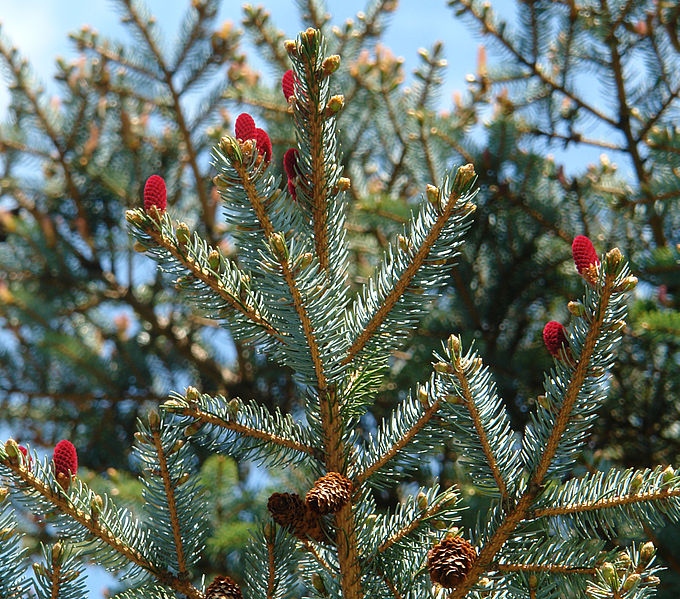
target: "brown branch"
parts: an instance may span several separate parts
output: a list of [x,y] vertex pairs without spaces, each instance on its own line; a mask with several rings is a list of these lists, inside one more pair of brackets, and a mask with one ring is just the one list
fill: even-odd
[[492,537],[482,548],[465,580],[448,595],[448,599],[462,599],[483,573],[487,571],[495,556],[505,543],[519,524],[525,519],[535,498],[541,491],[543,481],[570,420],[571,414],[585,380],[597,340],[602,329],[615,279],[613,275],[607,274],[601,293],[597,316],[590,324],[581,353],[577,362],[562,404],[540,460],[530,479],[526,490],[498,527]]
[[52,557],[52,566],[50,574],[51,582],[51,599],[59,599],[60,583],[60,578],[61,564],[59,560],[55,557],[53,548]]
[[502,563],[493,564],[493,568],[501,572],[539,572],[551,574],[578,574],[593,575],[597,572],[597,568],[579,567],[539,564],[524,564]]
[[326,273],[329,269],[329,258],[327,220],[327,179],[323,133],[324,110],[319,106],[320,100],[320,92],[318,78],[323,75],[317,74],[318,64],[305,62],[306,76],[307,81],[311,81],[312,85],[307,98],[308,104],[306,108],[309,118],[308,124],[310,143],[311,168],[310,172],[311,204],[315,246],[320,268]]
[[266,538],[268,557],[268,576],[267,595],[267,599],[274,599],[275,589],[275,562],[273,538],[274,534],[273,529],[270,535],[268,534]]
[[[306,306],[300,292],[289,264],[285,258],[279,260],[284,278],[290,291],[294,306],[300,320],[313,363],[319,391],[323,393],[327,390],[328,386],[314,329],[307,312]],[[260,197],[244,165],[240,164],[233,164],[239,175],[245,191],[252,205],[268,242],[274,233],[274,229],[265,208],[264,203]]]
[[190,416],[196,420],[226,429],[234,431],[246,436],[258,439],[283,447],[305,453],[316,458],[320,458],[318,449],[301,443],[297,441],[238,423],[222,419],[215,415],[197,408],[189,406],[182,408],[179,412],[186,416]]
[[178,568],[178,577],[181,581],[190,579],[190,574],[186,562],[178,515],[173,481],[171,479],[167,463],[167,459],[163,447],[159,429],[152,426],[153,441],[159,461],[159,469],[163,482],[165,493],[168,503],[168,509],[177,558]]
[[185,268],[191,272],[193,276],[202,282],[218,295],[232,308],[246,317],[255,324],[261,327],[270,335],[283,342],[282,334],[278,331],[252,306],[246,304],[228,292],[217,278],[206,272],[191,258],[182,254],[173,243],[156,228],[149,226],[144,228],[144,232],[150,236],[158,246],[166,250]]
[[63,513],[69,516],[79,524],[89,531],[92,536],[98,539],[122,555],[131,562],[155,576],[161,583],[180,593],[184,594],[191,599],[203,599],[203,594],[188,581],[181,580],[169,572],[158,568],[144,557],[140,552],[129,546],[104,526],[100,520],[92,518],[89,514],[74,505],[69,496],[60,490],[54,490],[22,465],[13,463],[9,458],[5,458],[3,465],[12,471],[14,475],[50,502]]
[[653,501],[659,501],[671,498],[680,497],[680,489],[664,489],[657,491],[650,491],[642,493],[631,494],[602,499],[592,502],[585,502],[562,506],[555,506],[537,510],[531,515],[534,517],[550,517],[617,507],[639,503]]
[[423,428],[431,419],[437,411],[441,404],[441,399],[437,399],[433,404],[426,409],[420,417],[402,437],[386,451],[383,455],[355,477],[355,485],[357,486],[364,483],[371,476],[396,456],[397,453],[410,443],[417,433],[421,431]]
[[527,205],[523,201],[508,190],[503,197],[507,198],[516,206],[527,214],[546,229],[553,232],[565,241],[571,245],[573,237],[561,229],[555,224],[547,220],[541,213]]
[[507,500],[507,488],[494,454],[487,433],[482,424],[479,412],[470,388],[470,385],[460,359],[457,355],[452,362],[454,373],[461,387],[461,393],[464,400],[464,404],[468,411],[472,420],[483,451],[497,485],[502,501]]
[[373,315],[362,331],[352,344],[342,362],[347,365],[362,350],[384,321],[404,293],[415,276],[424,263],[447,222],[452,215],[461,213],[467,209],[467,205],[462,207],[456,205],[459,197],[452,194],[449,198],[447,204],[438,216],[434,224],[413,257],[411,261],[379,308]]

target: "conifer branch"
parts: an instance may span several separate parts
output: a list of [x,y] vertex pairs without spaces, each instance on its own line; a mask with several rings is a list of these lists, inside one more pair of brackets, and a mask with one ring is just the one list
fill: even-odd
[[180,101],[180,97],[173,80],[173,72],[168,66],[161,52],[151,34],[148,27],[143,21],[134,4],[131,0],[119,0],[128,10],[131,20],[139,31],[157,62],[158,66],[163,74],[163,80],[171,96],[173,108],[181,135],[186,148],[187,159],[194,176],[196,189],[202,209],[204,223],[211,240],[214,233],[214,210],[204,184],[204,177],[200,170],[198,165],[196,149],[186,122],[183,108]]
[[431,504],[410,522],[388,538],[384,542],[380,544],[377,550],[379,553],[383,553],[413,532],[426,520],[430,518],[438,512],[442,504],[442,500]]
[[274,532],[272,529],[270,534],[265,533],[267,548],[268,562],[267,595],[267,599],[274,599],[275,595],[276,570],[274,548]]
[[191,599],[203,599],[203,594],[188,581],[182,580],[170,572],[160,569],[151,562],[135,549],[129,546],[121,539],[117,537],[99,521],[73,504],[69,497],[61,489],[55,490],[37,477],[24,466],[5,457],[3,465],[12,471],[16,478],[29,486],[63,513],[70,517],[88,531],[91,535],[107,545],[131,562],[156,577],[160,583],[170,587],[176,591],[184,594]]
[[361,351],[380,327],[409,286],[415,276],[426,261],[430,251],[447,223],[452,216],[463,214],[467,211],[468,207],[458,205],[459,194],[452,192],[427,235],[421,244],[413,254],[408,265],[403,271],[393,288],[353,342],[342,362],[344,364],[350,363]]
[[61,562],[58,560],[53,551],[51,556],[52,566],[50,570],[51,586],[51,599],[59,599],[59,595],[61,584],[60,580]]
[[355,482],[357,486],[363,483],[375,473],[383,467],[411,442],[416,435],[428,424],[439,408],[442,400],[438,398],[425,410],[421,416],[409,429],[406,433],[402,435],[396,443],[390,447],[388,451],[384,452],[380,458],[372,463],[355,477]]
[[[288,260],[284,257],[278,257],[284,278],[290,292],[294,307],[299,317],[308,346],[313,364],[319,390],[322,394],[328,389],[328,385],[314,328],[309,317],[305,303],[296,282]],[[265,235],[266,240],[270,242],[274,233],[274,228],[265,208],[263,200],[259,196],[254,184],[243,162],[235,162],[233,166],[238,173],[242,184],[247,196],[250,201]]]
[[676,488],[670,489],[660,489],[622,495],[591,501],[559,506],[553,506],[536,510],[530,515],[537,518],[544,517],[551,517],[618,507],[663,500],[680,497],[680,489]]
[[63,147],[57,132],[43,109],[37,96],[26,81],[26,69],[25,65],[17,61],[15,56],[0,40],[0,53],[8,66],[17,85],[32,107],[33,113],[49,139],[56,152],[56,159],[62,169],[68,193],[75,203],[79,218],[82,223],[82,231],[83,237],[90,247],[95,247],[88,224],[87,213],[79,190],[74,180],[71,165],[67,158],[68,148]]
[[167,461],[160,434],[159,429],[152,426],[151,429],[153,437],[153,441],[158,459],[159,468],[168,504],[169,517],[176,551],[178,570],[178,577],[181,581],[190,579],[190,575],[185,558],[182,538],[179,523],[179,518],[175,496],[174,485],[169,472]]
[[506,500],[508,492],[506,483],[502,475],[486,431],[482,423],[477,405],[471,391],[470,384],[466,372],[459,354],[455,354],[452,361],[453,373],[459,382],[464,406],[468,411],[472,420],[483,451],[489,466],[491,470],[502,500]]
[[579,97],[563,85],[551,79],[539,65],[540,63],[526,59],[522,54],[498,28],[493,24],[488,16],[479,12],[472,0],[451,0],[450,5],[459,4],[481,25],[484,33],[490,35],[500,42],[514,57],[518,62],[529,68],[532,74],[554,91],[558,91],[571,100],[580,107],[614,128],[618,128],[619,123]]
[[321,459],[320,451],[316,448],[291,439],[233,421],[225,420],[215,415],[190,405],[176,409],[171,404],[165,404],[165,407],[170,407],[174,412],[190,417],[196,421],[220,427],[225,429],[232,430],[242,435],[277,445],[287,449],[295,450],[309,455],[317,459]]
[[180,264],[206,285],[236,311],[240,313],[280,342],[284,343],[282,334],[278,331],[252,306],[245,303],[228,292],[220,283],[218,279],[202,269],[198,263],[182,253],[171,240],[163,235],[159,229],[142,220],[140,224],[144,232],[153,239],[157,246],[167,251]]
[[531,505],[542,489],[542,484],[570,419],[575,404],[587,374],[597,340],[601,332],[616,277],[611,271],[606,273],[601,291],[596,318],[590,323],[583,348],[575,367],[565,396],[538,465],[534,469],[528,487],[511,510],[507,514],[492,536],[482,548],[465,579],[448,595],[448,599],[462,599],[483,573],[487,571],[495,556],[529,512]]

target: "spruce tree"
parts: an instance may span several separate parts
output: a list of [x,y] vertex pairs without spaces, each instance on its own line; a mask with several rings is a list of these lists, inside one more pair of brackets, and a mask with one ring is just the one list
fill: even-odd
[[[659,582],[653,544],[632,544],[623,551],[612,542],[639,526],[680,517],[680,478],[672,468],[617,469],[574,477],[574,459],[582,452],[603,403],[625,324],[627,299],[637,282],[619,248],[598,254],[587,236],[577,236],[571,247],[582,293],[570,301],[571,323],[546,322],[541,336],[553,361],[543,380],[544,393],[522,434],[515,433],[491,373],[475,349],[454,332],[438,350],[421,379],[365,438],[358,426],[370,418],[375,397],[390,376],[390,360],[427,313],[475,226],[476,176],[472,163],[449,169],[423,186],[419,203],[381,257],[374,274],[355,291],[350,284],[351,263],[346,228],[353,173],[343,173],[336,121],[346,101],[333,82],[342,57],[328,53],[322,32],[311,27],[282,47],[292,66],[284,87],[296,143],[284,155],[273,148],[265,126],[245,112],[236,119],[234,135],[224,135],[212,151],[215,180],[238,252],[238,261],[227,257],[209,238],[174,216],[162,177],[148,177],[140,204],[125,214],[137,244],[169,273],[193,310],[205,317],[227,321],[233,336],[293,373],[300,413],[284,415],[253,400],[203,393],[192,386],[168,400],[139,425],[133,455],[142,468],[143,510],[134,514],[106,494],[96,494],[77,474],[77,455],[68,440],[59,443],[52,459],[41,459],[8,440],[0,451],[0,472],[9,485],[3,489],[3,526],[10,538],[17,502],[50,521],[60,538],[34,566],[38,596],[80,597],[82,580],[78,561],[88,557],[119,574],[129,587],[120,597],[393,597],[552,597],[556,596],[649,597]],[[256,460],[266,466],[294,469],[299,481],[269,496],[269,517],[254,525],[242,581],[225,572],[209,583],[197,565],[209,532],[197,470],[196,450]],[[487,498],[488,505],[475,508],[477,525],[460,526],[467,496],[455,485],[444,488],[436,483],[410,490],[396,509],[378,510],[375,496],[408,480],[422,461],[437,455],[445,442],[455,443],[474,494]],[[21,596],[27,586],[19,544],[7,543],[0,569],[0,589],[8,596]]]

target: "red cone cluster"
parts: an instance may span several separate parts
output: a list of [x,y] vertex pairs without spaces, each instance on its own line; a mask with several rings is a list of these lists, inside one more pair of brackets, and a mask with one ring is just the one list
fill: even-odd
[[580,275],[590,283],[594,285],[597,281],[597,267],[600,262],[598,258],[597,253],[590,239],[582,235],[578,235],[574,240],[572,244],[572,253],[575,265]]
[[288,178],[288,190],[293,199],[297,201],[296,194],[296,185],[298,173],[297,167],[297,163],[299,155],[299,151],[294,148],[289,148],[284,155],[283,162],[284,169]]
[[53,457],[54,472],[58,482],[63,488],[68,489],[72,479],[76,477],[78,466],[78,462],[76,449],[70,441],[66,440],[62,440],[56,446],[54,450]]
[[543,332],[543,339],[546,347],[553,357],[559,357],[561,348],[567,345],[567,343],[564,326],[560,323],[555,321],[550,321],[545,326]]
[[294,94],[294,90],[295,78],[294,74],[292,70],[288,70],[283,76],[282,81],[282,88],[284,96],[288,101]]
[[258,151],[264,158],[267,162],[271,161],[272,153],[272,145],[268,134],[262,129],[256,127],[254,120],[249,114],[243,113],[236,119],[235,128],[235,134],[237,138],[242,141],[250,140],[254,140]]
[[163,178],[157,175],[153,175],[147,179],[144,189],[144,209],[149,214],[154,206],[161,214],[165,212],[167,205],[167,194],[165,182]]

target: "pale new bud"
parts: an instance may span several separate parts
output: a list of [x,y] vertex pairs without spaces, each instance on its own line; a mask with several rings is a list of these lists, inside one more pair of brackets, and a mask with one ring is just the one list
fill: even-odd
[[649,563],[656,553],[656,549],[653,543],[651,541],[644,544],[640,550],[640,564],[645,566]]

